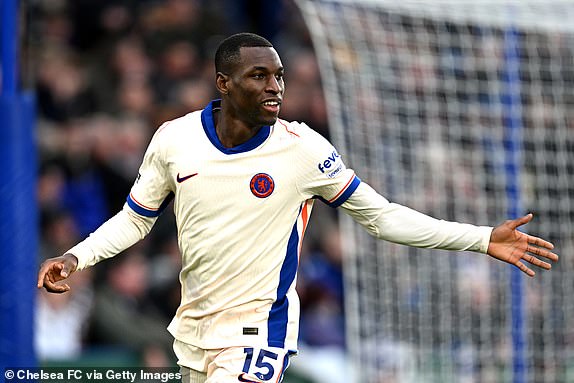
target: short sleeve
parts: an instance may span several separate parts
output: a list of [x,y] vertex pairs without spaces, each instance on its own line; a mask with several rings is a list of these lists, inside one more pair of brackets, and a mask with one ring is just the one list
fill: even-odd
[[334,146],[327,140],[319,134],[302,124],[306,127],[305,133],[301,135],[302,143],[301,147],[303,152],[299,155],[300,160],[304,166],[302,181],[300,188],[302,193],[309,196],[318,198],[322,200],[332,207],[337,207],[344,203],[348,198],[356,189],[361,181],[355,174],[353,170],[346,167],[342,157]]
[[173,194],[169,174],[164,158],[165,145],[163,142],[167,136],[165,129],[167,123],[161,126],[153,137],[146,151],[135,182],[127,199],[127,204],[133,211],[142,216],[149,217],[158,217],[173,198]]

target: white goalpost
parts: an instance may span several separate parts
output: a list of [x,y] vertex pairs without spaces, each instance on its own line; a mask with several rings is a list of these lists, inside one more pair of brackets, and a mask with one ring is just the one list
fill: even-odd
[[553,241],[563,259],[549,272],[540,270],[532,280],[511,267],[479,255],[415,249],[374,240],[360,227],[341,216],[344,234],[347,331],[349,352],[361,382],[574,382],[574,293],[573,261],[574,233],[574,1],[484,1],[296,0],[311,34],[318,58],[329,115],[332,140],[348,164],[365,180],[389,199],[443,219],[489,225],[533,211],[536,219],[524,229]]

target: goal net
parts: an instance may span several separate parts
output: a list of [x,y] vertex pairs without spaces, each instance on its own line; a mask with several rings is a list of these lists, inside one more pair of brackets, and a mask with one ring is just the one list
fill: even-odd
[[574,382],[574,283],[572,254],[574,250],[574,27],[574,3],[569,1],[452,1],[297,0],[316,48],[329,114],[332,141],[359,176],[391,200],[443,219],[491,226],[531,211],[536,217],[524,230],[553,241],[563,259],[550,271],[538,270],[535,278],[524,277],[517,269],[479,254],[416,249],[375,240],[347,217],[341,217],[344,231],[347,332],[348,348],[361,382]]

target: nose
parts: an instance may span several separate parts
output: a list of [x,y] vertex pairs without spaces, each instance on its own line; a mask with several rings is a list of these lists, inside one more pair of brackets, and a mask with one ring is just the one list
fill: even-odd
[[270,79],[267,84],[267,92],[274,94],[279,94],[283,92],[283,81],[274,76],[270,76]]

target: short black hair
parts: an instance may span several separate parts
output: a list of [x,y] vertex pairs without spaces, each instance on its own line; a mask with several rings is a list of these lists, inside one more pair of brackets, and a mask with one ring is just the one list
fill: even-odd
[[216,72],[221,72],[227,74],[231,72],[233,68],[240,60],[240,48],[245,47],[273,47],[272,43],[263,37],[253,33],[242,32],[232,35],[223,40],[217,49],[215,56],[215,68]]

